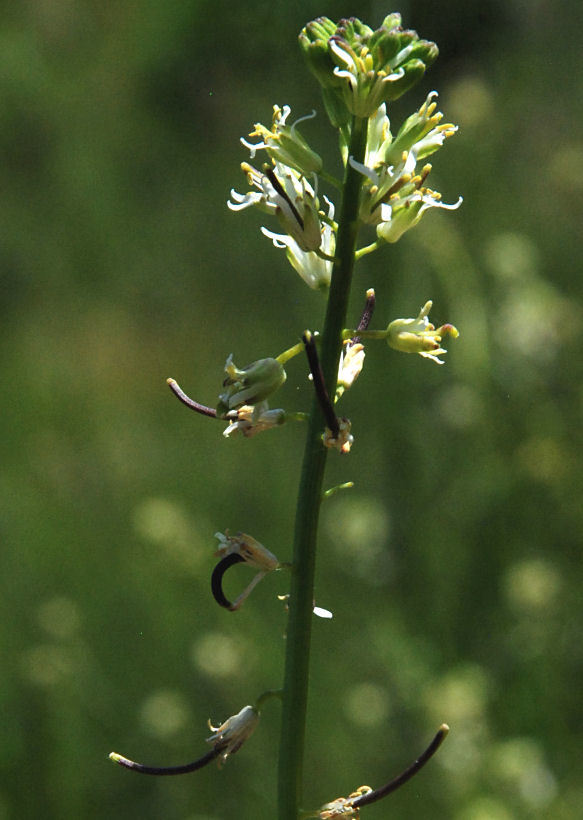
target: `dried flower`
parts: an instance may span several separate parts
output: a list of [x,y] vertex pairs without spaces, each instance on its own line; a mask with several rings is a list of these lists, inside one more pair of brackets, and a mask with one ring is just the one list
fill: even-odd
[[218,759],[219,766],[225,763],[228,756],[236,753],[255,730],[259,720],[259,711],[248,704],[235,715],[230,717],[218,727],[213,727],[209,719],[208,725],[213,733],[206,741],[213,744],[215,749],[220,749],[221,753]]

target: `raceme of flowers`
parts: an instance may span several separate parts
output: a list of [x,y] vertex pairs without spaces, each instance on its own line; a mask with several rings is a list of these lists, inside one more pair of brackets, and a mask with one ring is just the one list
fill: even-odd
[[[311,114],[288,126],[290,108],[275,105],[271,130],[258,122],[249,136],[261,139],[256,143],[240,140],[254,159],[259,151],[265,151],[268,161],[258,169],[246,162],[241,165],[251,189],[244,195],[233,189],[228,205],[231,210],[238,211],[254,206],[276,219],[281,230],[275,231],[265,225],[261,229],[277,248],[285,249],[288,261],[310,288],[326,291],[330,283],[336,246],[335,205],[327,196],[322,195],[323,206],[318,195],[320,177],[323,173],[323,161],[299,132],[297,123],[313,118]],[[421,162],[437,151],[459,129],[454,124],[442,122],[443,114],[437,110],[437,91],[431,91],[417,112],[408,117],[393,138],[386,102],[381,102],[371,115],[369,121],[365,163],[358,163],[348,155],[349,129],[340,132],[341,154],[344,166],[348,162],[364,176],[360,213],[361,224],[374,227],[378,240],[394,243],[420,220],[430,208],[457,209],[463,201],[461,196],[452,204],[443,203],[440,193],[426,185],[432,166]],[[339,47],[336,42],[331,49],[338,58]],[[346,68],[335,72],[341,76],[350,71]]]

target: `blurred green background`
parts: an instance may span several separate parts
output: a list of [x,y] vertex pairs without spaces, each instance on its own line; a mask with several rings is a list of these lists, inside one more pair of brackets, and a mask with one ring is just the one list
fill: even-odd
[[[313,807],[366,783],[378,787],[414,759],[444,720],[453,731],[437,757],[417,779],[363,816],[468,820],[581,817],[582,644],[581,267],[579,259],[583,186],[583,13],[579,1],[402,2],[397,9],[380,3],[169,0],[14,0],[3,3],[0,51],[1,382],[4,393],[0,489],[0,818],[216,820],[274,818],[279,716],[277,701],[267,703],[258,732],[220,773],[214,766],[182,778],[142,779],[108,762],[111,749],[149,763],[179,764],[205,753],[206,719],[223,720],[281,681],[285,614],[275,595],[288,589],[282,573],[266,579],[236,615],[216,607],[209,589],[217,529],[246,530],[288,561],[304,429],[294,423],[251,440],[222,438],[222,425],[192,414],[173,398],[164,382],[171,375],[198,400],[214,404],[227,353],[241,364],[288,348],[305,327],[320,328],[324,299],[308,290],[258,228],[267,219],[257,212],[234,214],[225,208],[230,189],[247,190],[238,164],[249,157],[237,141],[258,121],[269,123],[273,103],[292,105],[292,118],[316,108],[320,115],[303,130],[334,172],[337,160],[316,87],[296,48],[296,34],[311,17],[357,15],[375,28],[390,10],[440,46],[441,56],[420,84],[390,111],[396,126],[436,87],[441,111],[461,129],[434,158],[433,184],[450,203],[463,193],[465,205],[455,213],[432,212],[397,244],[359,262],[352,303],[355,321],[368,286],[377,289],[377,328],[434,300],[433,321],[453,321],[461,332],[441,367],[370,344],[362,378],[342,402],[357,438],[350,457],[330,456],[326,485],[353,479],[356,487],[325,502],[318,560],[317,603],[334,611],[334,621],[315,621],[305,803]],[[291,363],[280,400],[289,410],[306,409],[310,399],[303,361]],[[234,595],[252,575],[243,567],[228,574],[225,589]]]

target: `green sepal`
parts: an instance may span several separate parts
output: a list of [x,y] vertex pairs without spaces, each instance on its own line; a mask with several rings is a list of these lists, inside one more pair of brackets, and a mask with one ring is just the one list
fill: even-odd
[[309,42],[300,35],[299,42],[310,70],[315,76],[321,85],[325,87],[332,85],[333,72],[334,64],[331,59],[328,50],[327,41],[319,40],[315,42]]
[[411,60],[404,65],[405,74],[402,78],[387,85],[387,90],[384,98],[385,102],[393,101],[397,99],[409,90],[423,77],[426,67],[424,63],[420,60]]
[[420,59],[428,68],[437,59],[439,52],[438,46],[433,41],[420,40],[413,46],[408,59]]
[[376,66],[385,66],[392,63],[402,49],[400,36],[398,32],[384,32],[381,30],[374,34],[379,34],[371,48],[371,52]]
[[341,128],[346,125],[351,121],[351,114],[345,103],[343,95],[340,91],[334,88],[324,87],[322,91],[324,106],[332,125],[337,128]]
[[380,30],[385,29],[390,31],[391,30],[400,27],[402,23],[402,18],[400,13],[396,12],[390,14],[384,19]]

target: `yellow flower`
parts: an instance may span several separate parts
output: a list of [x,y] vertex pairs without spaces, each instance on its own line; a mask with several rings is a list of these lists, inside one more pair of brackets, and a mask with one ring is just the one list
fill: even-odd
[[409,353],[417,353],[440,364],[445,363],[437,357],[448,352],[440,346],[442,338],[447,335],[457,338],[460,332],[451,324],[446,324],[436,329],[428,320],[428,314],[433,304],[429,300],[423,307],[416,318],[398,319],[390,323],[387,330],[388,334],[387,341],[392,348],[399,351]]

